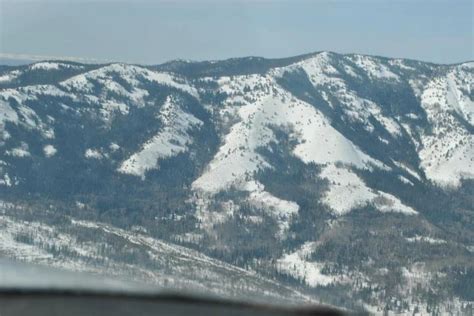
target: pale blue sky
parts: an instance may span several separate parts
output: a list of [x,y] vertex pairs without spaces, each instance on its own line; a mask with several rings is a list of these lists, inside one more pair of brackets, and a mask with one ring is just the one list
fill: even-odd
[[443,63],[452,63],[474,59],[473,0],[354,0],[272,1],[268,0],[172,1],[123,1],[103,0],[90,1],[66,0],[0,0],[0,54],[22,54],[48,56],[64,56],[152,64],[178,58],[197,60],[219,59],[246,56],[283,57],[324,50],[346,53],[354,52],[395,57],[403,57]]

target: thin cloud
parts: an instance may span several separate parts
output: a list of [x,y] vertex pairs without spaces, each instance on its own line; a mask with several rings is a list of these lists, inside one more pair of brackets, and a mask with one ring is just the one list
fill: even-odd
[[110,60],[97,59],[93,58],[89,58],[69,56],[56,56],[40,55],[26,54],[4,53],[0,53],[0,58],[6,59],[27,60],[35,61],[50,60],[55,60],[72,61],[84,63],[101,63],[110,62]]

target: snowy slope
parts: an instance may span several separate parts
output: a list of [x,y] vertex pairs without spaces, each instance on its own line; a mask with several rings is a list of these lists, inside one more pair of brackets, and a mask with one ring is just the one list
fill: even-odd
[[183,111],[179,106],[180,101],[172,97],[168,97],[161,109],[158,118],[163,125],[159,133],[142,145],[143,149],[133,155],[123,162],[118,170],[123,173],[144,177],[147,170],[158,168],[158,163],[159,159],[164,159],[178,154],[187,150],[187,145],[193,140],[189,134],[192,128],[199,128],[203,123],[202,121],[190,114]]
[[[258,152],[258,149],[265,147],[271,142],[276,142],[272,128],[276,127],[286,129],[297,143],[292,153],[306,163],[311,162],[327,166],[322,176],[331,182],[343,182],[343,184],[333,185],[327,194],[325,201],[337,214],[342,214],[357,206],[361,206],[386,193],[378,193],[365,186],[362,180],[343,167],[335,167],[335,163],[357,168],[366,169],[377,168],[389,170],[387,166],[366,154],[331,125],[331,120],[313,106],[296,98],[278,84],[277,79],[285,73],[303,69],[307,74],[315,88],[326,85],[334,89],[335,95],[348,110],[348,114],[351,119],[363,122],[369,131],[372,127],[368,121],[369,116],[375,117],[393,137],[401,137],[401,127],[394,119],[384,116],[380,107],[372,101],[357,96],[340,77],[338,72],[331,64],[331,54],[323,53],[314,57],[289,66],[272,70],[266,75],[237,76],[232,78],[226,77],[218,79],[218,92],[225,93],[227,97],[224,101],[224,106],[218,110],[217,115],[220,122],[235,121],[228,133],[222,136],[222,145],[217,153],[204,172],[193,184],[194,189],[214,193],[227,189],[231,186],[252,192],[262,187],[245,184],[253,181],[253,174],[262,169],[272,168]],[[359,56],[358,61],[365,60],[371,66],[366,70],[370,75],[392,79],[396,76],[388,72],[384,66],[379,69],[372,68],[374,61]],[[393,196],[390,200],[394,210],[415,215],[414,210],[404,205]],[[280,215],[284,208],[288,214],[294,214],[298,209],[285,205],[286,201],[282,201],[276,211]],[[346,182],[347,177],[342,177],[339,173],[351,175],[352,180]],[[363,67],[365,63],[357,62],[358,66]],[[252,193],[254,201],[257,194]]]
[[[426,173],[427,177],[436,182],[446,185],[459,185],[461,177],[472,178],[474,174],[474,136],[471,131],[466,129],[465,124],[474,126],[474,103],[470,97],[474,88],[474,72],[472,68],[472,63],[457,66],[445,75],[430,80],[423,90],[421,97],[421,103],[426,112],[432,127],[430,132],[422,135],[422,146],[419,153],[422,162],[422,166]],[[457,116],[461,116],[465,122],[460,121]]]

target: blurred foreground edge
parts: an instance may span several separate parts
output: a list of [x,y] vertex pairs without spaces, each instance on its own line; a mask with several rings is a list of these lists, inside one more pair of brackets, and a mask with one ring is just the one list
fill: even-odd
[[106,278],[99,276],[54,269],[47,267],[16,262],[0,260],[0,316],[28,316],[32,315],[45,316],[68,315],[72,316],[95,315],[113,316],[138,315],[142,316],[155,315],[177,316],[186,315],[225,315],[233,316],[244,315],[257,316],[276,315],[343,315],[345,312],[326,306],[306,306],[282,305],[278,302],[270,303],[261,303],[222,299],[197,293],[170,292],[165,289],[159,291],[154,287],[146,285]]
[[73,291],[28,291],[2,290],[0,294],[0,315],[4,316],[29,315],[51,316],[58,315],[102,315],[106,316],[111,315],[117,316],[126,315],[167,315],[171,316],[186,315],[256,315],[344,315],[341,311],[332,308],[320,306],[286,307],[252,303],[245,303],[227,300],[196,297],[173,294],[142,295],[134,294],[117,294],[77,292]]

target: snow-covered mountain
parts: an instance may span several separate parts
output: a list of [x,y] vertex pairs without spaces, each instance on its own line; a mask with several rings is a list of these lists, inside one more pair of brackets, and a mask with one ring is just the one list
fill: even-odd
[[[57,61],[50,61],[15,67],[0,66],[0,190],[2,199],[19,207],[38,210],[51,207],[73,221],[103,222],[126,231],[139,226],[148,236],[196,249],[210,256],[300,288],[329,303],[349,307],[384,308],[406,312],[415,308],[440,309],[432,300],[459,307],[474,299],[472,288],[466,288],[466,279],[473,281],[474,212],[474,63],[439,65],[410,60],[323,52],[273,61],[254,57],[207,62],[176,61],[156,66],[144,66],[123,64],[89,65]],[[432,290],[433,282],[446,282],[446,292]]]

